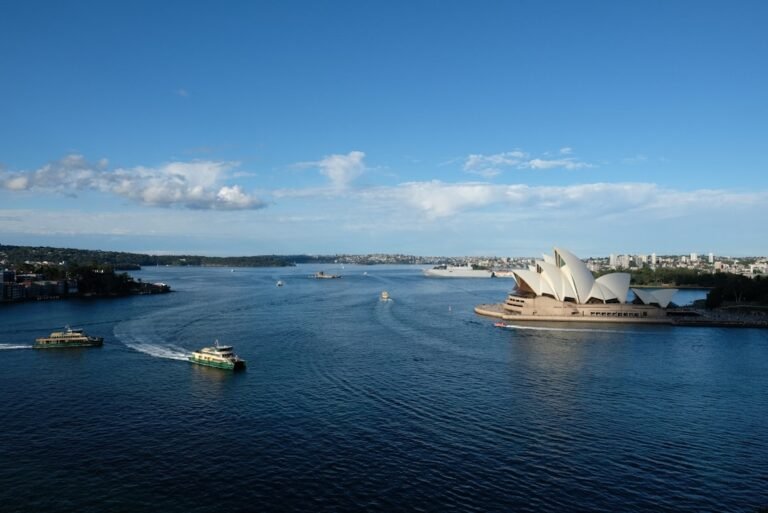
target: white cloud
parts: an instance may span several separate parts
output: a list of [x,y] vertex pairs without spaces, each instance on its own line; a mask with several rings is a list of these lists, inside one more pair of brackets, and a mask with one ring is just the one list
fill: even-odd
[[253,209],[265,206],[264,202],[246,193],[238,186],[227,186],[222,183],[227,177],[230,170],[237,166],[236,162],[197,161],[189,162],[172,162],[159,167],[143,167],[107,169],[108,163],[104,158],[96,164],[91,164],[82,155],[69,155],[57,161],[46,165],[36,170],[13,173],[8,172],[0,173],[0,184],[6,189],[15,191],[28,190],[50,190],[65,194],[74,194],[79,191],[92,190],[109,193],[131,199],[145,205],[164,207],[180,206],[196,209]]
[[26,190],[29,186],[29,178],[25,176],[15,176],[7,179],[4,183],[5,187],[10,190]]
[[472,183],[456,184],[448,184],[435,180],[429,182],[412,182],[402,184],[394,190],[394,195],[407,205],[423,212],[430,218],[436,218],[452,216],[463,210],[483,207],[504,200],[504,188],[487,184]]
[[545,219],[561,222],[565,219],[572,223],[577,219],[591,221],[609,216],[632,216],[649,220],[673,217],[717,208],[722,210],[759,207],[763,201],[768,205],[768,192],[746,193],[718,190],[680,191],[662,188],[652,183],[594,183],[563,186],[531,186],[523,184],[502,185],[483,183],[447,183],[434,180],[427,182],[411,182],[392,187],[382,187],[361,191],[359,195],[366,205],[372,202],[383,203],[391,211],[405,208],[418,211],[429,219],[449,218],[473,211],[496,209],[528,218]]
[[234,185],[236,186],[229,187],[225,186],[220,189],[216,195],[216,199],[221,208],[230,209],[243,209],[252,208],[254,199],[247,194],[243,192],[240,186]]
[[319,168],[322,174],[329,178],[332,186],[337,189],[343,189],[349,186],[350,183],[364,172],[366,168],[363,160],[366,153],[359,151],[352,151],[346,155],[340,154],[335,154],[329,155],[318,161],[298,163],[296,167],[306,168],[311,167]]
[[512,167],[520,165],[528,156],[526,153],[518,150],[500,153],[491,155],[471,154],[466,158],[463,167],[464,171],[488,178],[499,175],[504,167]]
[[594,167],[591,164],[579,161],[574,158],[554,159],[542,159],[537,158],[529,160],[521,166],[533,169],[545,169],[562,168],[570,170]]
[[[561,168],[570,170],[594,167],[593,165],[582,161],[574,157],[566,157],[557,159],[531,158],[529,154],[519,149],[512,151],[489,155],[477,154],[471,154],[465,159],[463,167],[464,171],[482,176],[486,178],[492,178],[502,173],[504,169],[550,169]],[[559,150],[560,155],[572,155],[573,149],[569,147],[564,147]]]
[[0,233],[38,234],[43,237],[102,235],[196,239],[209,245],[207,252],[222,252],[220,241],[229,240],[228,253],[236,246],[242,254],[257,251],[308,252],[412,252],[427,254],[466,254],[479,248],[491,248],[486,253],[519,254],[516,247],[537,247],[557,243],[576,248],[581,243],[590,251],[612,251],[623,244],[645,245],[658,251],[661,244],[697,247],[712,242],[712,233],[717,233],[719,248],[728,240],[738,248],[765,248],[763,241],[747,230],[731,230],[745,219],[761,219],[768,216],[768,190],[744,191],[721,189],[682,190],[666,188],[653,183],[591,183],[555,186],[533,186],[524,184],[452,183],[433,180],[367,188],[327,189],[297,189],[295,195],[286,190],[273,207],[257,217],[238,210],[249,198],[238,186],[226,185],[200,192],[215,191],[216,211],[170,209],[161,216],[146,209],[83,211],[69,209],[54,211],[46,209],[4,210],[0,219]]

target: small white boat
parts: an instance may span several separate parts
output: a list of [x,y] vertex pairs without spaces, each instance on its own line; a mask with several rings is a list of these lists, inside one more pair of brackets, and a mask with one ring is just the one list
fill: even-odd
[[285,283],[281,280],[279,280],[276,282],[276,286],[278,287],[282,287],[284,284]]
[[382,291],[380,295],[380,300],[383,301],[391,301],[391,299],[389,293],[386,291]]

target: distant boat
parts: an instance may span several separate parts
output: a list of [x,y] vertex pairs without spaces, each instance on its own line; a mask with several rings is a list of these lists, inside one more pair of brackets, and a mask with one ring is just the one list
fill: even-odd
[[278,280],[276,283],[277,288],[278,287],[282,287],[284,284],[282,280]]
[[313,275],[309,276],[316,279],[337,279],[342,277],[340,275],[330,274],[326,274],[322,271],[319,271]]
[[234,354],[232,346],[220,346],[217,339],[212,347],[205,347],[192,353],[188,358],[190,362],[195,364],[219,368],[229,370],[236,370],[245,369],[246,362]]
[[380,300],[383,301],[391,301],[391,299],[389,293],[386,291],[382,291],[380,295]]
[[38,349],[73,347],[95,347],[103,345],[103,338],[89,336],[81,329],[72,329],[67,325],[63,331],[53,332],[47,337],[36,338],[33,348]]
[[438,265],[431,269],[427,269],[423,271],[426,277],[455,278],[492,278],[496,276],[493,270],[481,269],[474,269],[469,263],[465,266]]

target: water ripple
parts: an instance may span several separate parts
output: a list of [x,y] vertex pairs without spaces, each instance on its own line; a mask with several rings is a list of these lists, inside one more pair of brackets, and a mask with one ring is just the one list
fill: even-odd
[[[423,279],[417,268],[346,267],[343,280],[308,280],[315,267],[240,270],[159,268],[142,271],[142,278],[172,282],[176,294],[102,302],[25,305],[3,328],[1,350],[31,339],[32,328],[64,321],[105,331],[105,346],[98,351],[3,351],[0,380],[0,503],[4,511],[89,512],[340,511],[752,511],[768,502],[768,432],[762,427],[768,415],[768,337],[759,331],[648,329],[644,327],[598,330],[576,328],[496,330],[472,313],[472,304],[503,296],[506,284],[489,280],[456,283]],[[146,355],[179,360],[216,337],[234,345],[250,363],[248,373],[235,374],[191,365],[162,364]],[[396,302],[380,303],[380,290],[388,290]],[[277,278],[289,285],[275,288]]]

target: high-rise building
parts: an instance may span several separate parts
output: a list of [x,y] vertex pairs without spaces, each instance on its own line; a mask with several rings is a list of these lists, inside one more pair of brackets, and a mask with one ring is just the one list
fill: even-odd
[[652,253],[651,256],[651,265],[655,266],[656,264],[657,266],[657,257],[656,253]]
[[630,255],[620,255],[617,259],[617,265],[619,268],[628,269],[631,267],[631,259]]
[[690,260],[693,264],[694,263],[698,262],[698,257],[697,253],[691,253],[690,256]]
[[617,256],[613,253],[609,255],[609,265],[611,268],[615,268],[617,265]]
[[708,255],[708,263],[713,264],[714,262],[714,255],[711,251]]

